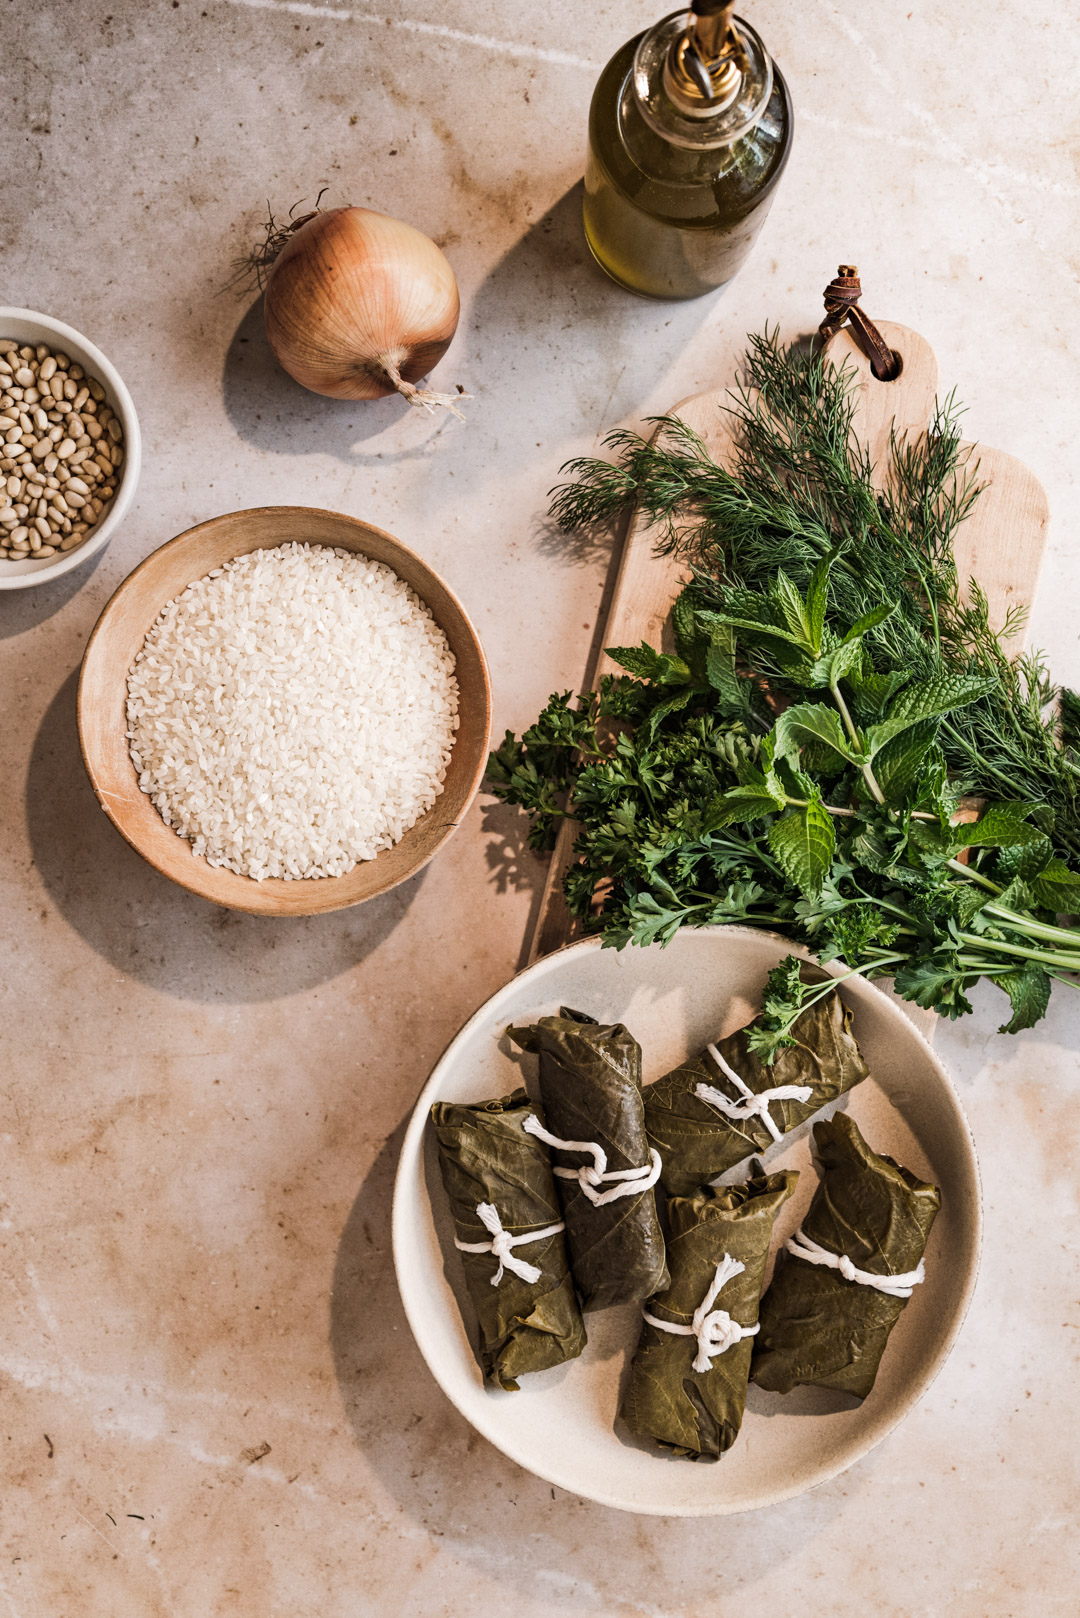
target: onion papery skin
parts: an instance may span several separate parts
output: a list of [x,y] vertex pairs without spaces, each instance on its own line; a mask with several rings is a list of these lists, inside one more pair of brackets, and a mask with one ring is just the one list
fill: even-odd
[[266,286],[264,312],[267,338],[278,361],[299,384],[316,393],[338,399],[371,399],[400,391],[386,366],[396,366],[403,381],[411,384],[426,376],[450,346],[459,320],[460,301],[454,272],[442,251],[420,230],[391,216],[356,206],[321,212],[294,232],[274,264]]

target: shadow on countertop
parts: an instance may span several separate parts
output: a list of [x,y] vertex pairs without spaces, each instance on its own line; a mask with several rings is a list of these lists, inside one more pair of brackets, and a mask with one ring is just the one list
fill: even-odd
[[[343,1404],[365,1460],[408,1516],[465,1562],[498,1579],[508,1606],[547,1595],[561,1608],[571,1589],[581,1592],[574,1611],[629,1611],[719,1612],[718,1600],[751,1590],[756,1581],[807,1544],[844,1510],[845,1494],[866,1480],[875,1460],[867,1457],[843,1480],[766,1511],[710,1520],[633,1517],[558,1489],[518,1467],[473,1429],[437,1387],[412,1337],[396,1286],[391,1247],[391,1207],[395,1172],[406,1125],[404,1120],[385,1142],[364,1179],[343,1232],[336,1259],[331,1304],[331,1345]],[[717,1573],[710,1586],[688,1583],[686,1567],[699,1567],[703,1536],[715,1552]],[[637,1550],[630,1568],[626,1559],[631,1543]]]
[[18,590],[0,592],[0,640],[11,638],[32,630],[64,608],[92,576],[108,549],[108,545],[85,560],[85,562],[54,580]]
[[[261,449],[288,455],[328,454],[351,466],[381,467],[447,455],[456,499],[492,480],[493,468],[593,430],[600,433],[630,413],[694,337],[714,306],[714,298],[668,304],[638,298],[615,285],[596,264],[586,244],[581,217],[582,185],[576,182],[503,254],[466,303],[458,337],[436,371],[434,385],[450,391],[460,382],[469,393],[464,424],[442,411],[430,416],[397,397],[352,401],[328,399],[303,389],[280,367],[266,340],[261,296],[245,312],[226,351],[222,384],[226,412],[239,437]],[[553,367],[550,356],[564,348],[568,329],[576,334],[573,356]],[[524,376],[542,376],[543,387],[526,389]],[[563,537],[567,547],[582,548],[582,536]],[[558,540],[550,533],[540,541],[552,553]],[[554,446],[550,473],[556,480],[559,450]]]
[[224,909],[180,888],[154,870],[123,839],[101,809],[86,776],[79,749],[76,711],[77,671],[66,680],[46,712],[30,755],[25,804],[35,865],[59,910],[88,943],[122,972],[176,998],[208,1002],[259,1002],[297,993],[334,978],[366,958],[393,931],[418,893],[425,871],[391,891],[354,908],[321,916],[290,918],[261,917]]
[[261,294],[246,312],[232,338],[224,361],[223,394],[227,416],[240,437],[260,450],[289,455],[330,455],[351,466],[386,466],[425,458],[435,453],[437,439],[445,430],[461,424],[443,410],[433,415],[410,405],[397,393],[377,399],[343,400],[322,396],[300,386],[279,364],[268,344],[264,330],[263,301]]

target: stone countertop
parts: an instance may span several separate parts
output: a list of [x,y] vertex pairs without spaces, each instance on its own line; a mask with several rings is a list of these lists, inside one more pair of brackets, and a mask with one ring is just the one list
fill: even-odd
[[[751,264],[723,296],[674,307],[637,302],[606,282],[586,255],[579,220],[585,111],[599,65],[656,12],[642,0],[575,5],[268,0],[8,0],[0,11],[2,299],[64,318],[104,348],[132,388],[146,440],[136,508],[102,555],[51,587],[0,597],[3,680],[0,1246],[3,1253],[1,1618],[423,1618],[466,1611],[613,1618],[734,1618],[819,1605],[842,1618],[1050,1618],[1076,1609],[1078,1268],[1076,1235],[1080,1006],[1058,990],[1046,1023],[1016,1039],[998,1037],[999,995],[938,1037],[980,1144],[988,1216],[981,1287],[952,1359],[922,1404],[876,1452],[830,1484],[768,1513],[713,1521],[635,1519],[553,1490],[490,1449],[449,1407],[416,1351],[397,1298],[389,1249],[390,1191],[402,1125],[433,1060],[464,1019],[515,970],[542,876],[517,816],[481,798],[449,848],[413,882],[351,913],[280,923],[217,910],[160,880],[115,834],[95,804],[80,765],[74,719],[76,673],[85,640],[110,592],[148,551],[197,521],[247,504],[302,503],[346,510],[388,528],[439,568],[466,601],[492,660],[498,730],[530,721],[549,692],[580,681],[611,569],[608,550],[553,535],[543,513],[561,461],[688,394],[731,378],[743,335],[771,320],[789,337],[817,324],[822,288],[842,259],[861,266],[869,311],[920,329],[969,407],[969,434],[1021,456],[1048,486],[1055,519],[1032,631],[1062,681],[1080,683],[1074,603],[1078,312],[1076,83],[1080,25],[1049,0],[968,7],[781,0],[752,12],[790,80],[798,115],[795,154]],[[443,243],[463,286],[462,330],[436,378],[473,394],[467,425],[425,420],[396,399],[352,406],[304,394],[268,358],[257,303],[221,289],[271,201],[279,211],[327,186],[327,203],[362,202],[408,218]]]

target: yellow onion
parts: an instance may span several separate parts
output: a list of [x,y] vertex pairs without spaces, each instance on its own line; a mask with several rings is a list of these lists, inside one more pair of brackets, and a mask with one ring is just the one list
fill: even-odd
[[413,404],[430,410],[442,406],[455,411],[456,396],[415,387],[447,350],[457,328],[460,306],[457,284],[450,263],[432,240],[414,227],[388,215],[356,206],[315,213],[295,229],[274,263],[265,290],[265,326],[271,348],[286,371],[303,386],[324,396],[345,399],[377,398],[397,391]]

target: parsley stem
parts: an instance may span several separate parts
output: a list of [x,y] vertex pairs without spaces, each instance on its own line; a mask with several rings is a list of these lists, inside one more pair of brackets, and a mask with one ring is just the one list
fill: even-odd
[[983,951],[999,952],[1080,973],[1080,948],[1071,958],[1063,953],[1028,949],[1018,945],[1012,945],[1000,940],[992,940],[973,934],[959,933],[959,939],[965,945]]
[[997,894],[1001,894],[1005,890],[981,873],[955,859],[951,859],[946,862],[949,869]]
[[983,906],[984,913],[1001,920],[1003,924],[1015,930],[1050,943],[1058,943],[1065,944],[1075,949],[1080,949],[1080,931],[1073,929],[1064,929],[1041,923],[1016,914],[990,901]]

